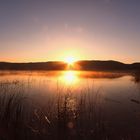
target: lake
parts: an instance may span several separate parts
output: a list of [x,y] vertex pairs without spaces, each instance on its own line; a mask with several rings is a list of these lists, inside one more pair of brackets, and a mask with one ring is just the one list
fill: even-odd
[[[0,105],[4,107],[0,109],[0,116],[1,122],[5,122],[0,129],[4,127],[8,134],[13,129],[14,131],[11,137],[15,138],[29,139],[27,138],[37,139],[41,136],[41,139],[80,139],[114,139],[135,139],[140,138],[139,130],[140,126],[140,85],[139,76],[130,74],[127,72],[117,72],[73,71],[0,71]],[[20,135],[17,135],[17,126],[20,128]],[[4,134],[0,132],[1,137],[8,138]],[[5,126],[10,124],[11,127],[5,128]]]

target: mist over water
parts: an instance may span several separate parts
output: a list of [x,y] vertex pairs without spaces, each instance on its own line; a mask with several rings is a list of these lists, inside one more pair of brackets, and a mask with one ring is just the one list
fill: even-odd
[[[83,120],[80,113],[76,117],[79,118],[82,123],[83,132],[85,128],[89,131],[94,131],[93,127],[96,123],[99,125],[98,131],[103,131],[105,128],[105,132],[100,132],[101,135],[109,135],[111,140],[115,134],[116,139],[118,134],[121,137],[129,136],[131,132],[131,137],[135,136],[139,136],[138,131],[140,124],[139,114],[140,112],[139,103],[140,105],[140,85],[137,77],[127,73],[115,72],[101,72],[61,71],[24,71],[0,71],[0,83],[1,93],[0,98],[8,101],[13,93],[16,98],[20,93],[25,99],[22,101],[24,110],[22,116],[26,120],[25,118],[30,118],[33,109],[34,115],[39,117],[39,112],[38,114],[37,108],[39,108],[45,112],[44,115],[47,119],[48,123],[52,123],[52,124],[56,121],[55,116],[61,117],[60,124],[65,124],[63,121],[66,121],[67,126],[70,130],[66,134],[66,136],[75,136],[78,129],[78,125],[75,118],[76,112],[83,111]],[[39,131],[39,127],[32,126],[31,128]],[[65,138],[60,135],[60,139],[65,139]],[[63,117],[58,115],[59,113],[64,115]],[[60,125],[60,129],[64,127]],[[14,101],[18,100],[17,97]],[[88,126],[85,126],[87,122]],[[104,127],[102,129],[102,123]],[[55,130],[56,133],[59,130]],[[28,114],[23,114],[26,112]]]

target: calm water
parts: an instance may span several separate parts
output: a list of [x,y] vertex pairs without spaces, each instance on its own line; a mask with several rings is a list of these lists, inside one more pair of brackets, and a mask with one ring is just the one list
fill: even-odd
[[[125,73],[98,72],[82,72],[76,71],[78,72],[72,71],[51,71],[47,72],[41,71],[42,72],[35,71],[37,72],[23,71],[4,71],[6,72],[0,71],[0,83],[6,84],[15,83],[19,82],[24,84],[30,89],[27,89],[26,94],[30,99],[35,101],[39,106],[43,107],[51,100],[55,100],[55,98],[58,93],[65,94],[69,92],[75,97],[79,98],[78,97],[86,92],[92,96],[92,94],[98,93],[100,100],[101,98],[100,107],[101,107],[100,112],[102,120],[110,134],[127,135],[131,133],[133,135],[139,135],[140,121],[140,83],[136,79],[136,78],[129,74]],[[75,98],[72,99],[73,103]],[[95,95],[92,99],[94,100]]]

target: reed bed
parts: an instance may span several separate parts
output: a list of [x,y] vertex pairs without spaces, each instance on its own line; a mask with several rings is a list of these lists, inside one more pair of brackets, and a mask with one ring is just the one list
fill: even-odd
[[[30,92],[32,91],[32,85],[29,81],[27,85],[23,82],[15,81],[12,82],[6,81],[4,82],[0,82],[0,139],[3,140],[46,140],[80,140],[112,140],[133,139],[132,137],[122,136],[114,137],[108,132],[107,127],[104,121],[103,116],[103,109],[102,105],[104,101],[103,96],[101,90],[94,91],[94,88],[88,88],[81,90],[79,94],[75,94],[71,87],[64,90],[58,87],[57,88],[56,93],[51,96],[47,96],[41,103],[36,100]],[[38,93],[38,95],[42,93]]]

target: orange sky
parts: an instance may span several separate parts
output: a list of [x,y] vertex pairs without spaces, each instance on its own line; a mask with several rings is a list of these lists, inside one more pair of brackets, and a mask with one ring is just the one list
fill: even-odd
[[18,1],[14,0],[11,2],[5,2],[7,1],[0,2],[0,61],[23,62],[48,61],[63,61],[66,57],[71,56],[78,60],[84,59],[91,60],[116,60],[128,63],[136,62],[140,61],[140,54],[139,56],[140,48],[140,30],[139,26],[140,20],[140,11],[139,4],[140,6],[140,1],[134,0],[115,1],[99,0],[75,0],[68,1],[62,0],[56,0],[52,1],[48,0],[44,1],[42,0],[38,1],[34,0],[16,2]]

